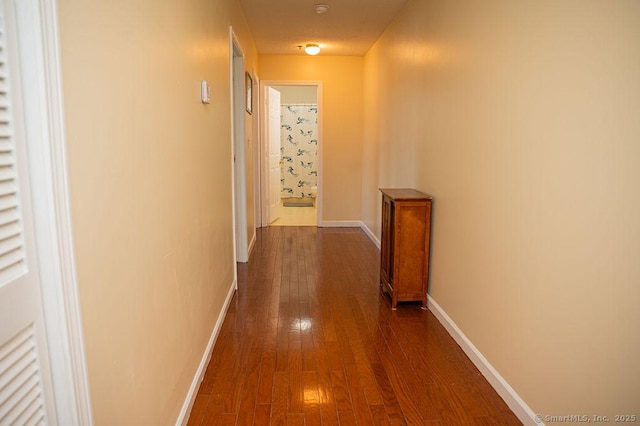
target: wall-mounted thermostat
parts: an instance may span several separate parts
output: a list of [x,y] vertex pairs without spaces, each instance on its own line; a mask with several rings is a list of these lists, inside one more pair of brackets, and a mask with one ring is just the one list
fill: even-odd
[[207,81],[206,80],[201,82],[201,97],[202,103],[209,104],[210,102],[210,87]]

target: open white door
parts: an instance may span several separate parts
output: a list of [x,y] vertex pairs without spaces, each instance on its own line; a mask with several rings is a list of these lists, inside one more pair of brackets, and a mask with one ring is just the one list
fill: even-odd
[[243,100],[245,79],[244,64],[244,56],[231,27],[230,26],[231,92],[232,126],[233,174],[234,218],[236,262],[248,263],[247,213],[246,192],[245,153],[245,109]]
[[25,130],[24,111],[25,104],[22,94],[19,60],[16,11],[13,0],[0,0],[0,235],[0,424],[57,424],[54,402],[37,258],[27,159],[27,134]]
[[269,214],[268,223],[272,223],[280,217],[281,201],[280,193],[281,166],[281,131],[280,92],[271,87],[267,87],[268,125],[268,141],[267,141],[269,149],[268,164],[269,173],[268,184],[269,188],[268,193]]

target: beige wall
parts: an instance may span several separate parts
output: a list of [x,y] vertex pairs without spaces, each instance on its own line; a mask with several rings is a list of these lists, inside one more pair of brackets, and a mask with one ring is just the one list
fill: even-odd
[[305,103],[312,104],[317,103],[317,90],[316,86],[311,86],[286,85],[282,86],[271,86],[275,89],[279,91],[281,96],[280,100],[282,104],[291,103]]
[[319,178],[322,182],[322,221],[336,221],[361,220],[362,170],[362,155],[363,85],[362,81],[363,57],[344,57],[293,55],[260,55],[258,59],[260,80],[318,80],[323,82],[322,104],[322,137],[321,141],[322,159],[322,167]]
[[[78,276],[95,425],[174,425],[234,277],[232,251],[229,49],[228,25],[233,24],[247,57],[247,70],[255,65],[255,49],[239,6],[232,0],[157,3],[151,0],[91,2],[76,0],[59,0],[65,107],[68,141],[69,169]],[[212,104],[204,105],[200,102],[199,81],[206,79],[211,84]]]
[[364,221],[379,234],[379,186],[413,186],[434,196],[431,295],[536,413],[557,415],[640,413],[640,311],[637,307],[640,289],[640,2],[581,0],[454,2],[411,0],[365,58],[365,123],[363,211]]

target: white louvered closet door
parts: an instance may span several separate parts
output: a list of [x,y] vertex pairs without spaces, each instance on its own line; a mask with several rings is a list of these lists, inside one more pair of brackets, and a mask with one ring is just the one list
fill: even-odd
[[13,2],[22,0],[0,0],[0,234],[0,425],[21,425],[56,424],[43,316],[41,294],[38,273],[28,181],[28,167],[26,153],[28,142],[23,116],[26,100],[21,95],[19,56],[16,26],[18,22]]

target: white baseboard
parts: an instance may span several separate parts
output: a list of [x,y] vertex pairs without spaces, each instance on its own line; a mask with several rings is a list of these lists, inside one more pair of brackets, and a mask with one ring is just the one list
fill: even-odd
[[430,295],[427,295],[428,299],[428,308],[445,328],[463,350],[468,357],[480,371],[490,384],[503,399],[518,418],[523,424],[533,426],[538,426],[542,424],[536,421],[536,415],[530,408],[473,344],[439,305],[435,301]]
[[222,309],[218,317],[206,348],[191,385],[182,408],[177,419],[175,424],[183,426],[187,424],[193,405],[195,401],[200,384],[204,377],[205,372],[211,357],[213,349],[221,328],[230,303],[237,287],[235,279],[229,290]]
[[345,221],[322,221],[319,227],[354,227],[359,228],[361,225],[361,221],[357,220],[349,220]]
[[320,227],[357,227],[362,229],[377,247],[379,250],[381,246],[379,239],[375,235],[367,226],[364,222],[360,221],[323,221]]
[[364,222],[360,222],[360,226],[361,228],[367,235],[377,247],[379,250],[381,247],[381,242]]
[[256,231],[254,227],[253,237],[252,235],[252,237],[248,247],[248,253],[247,258],[249,259],[251,256],[252,251],[255,245],[256,239]]

